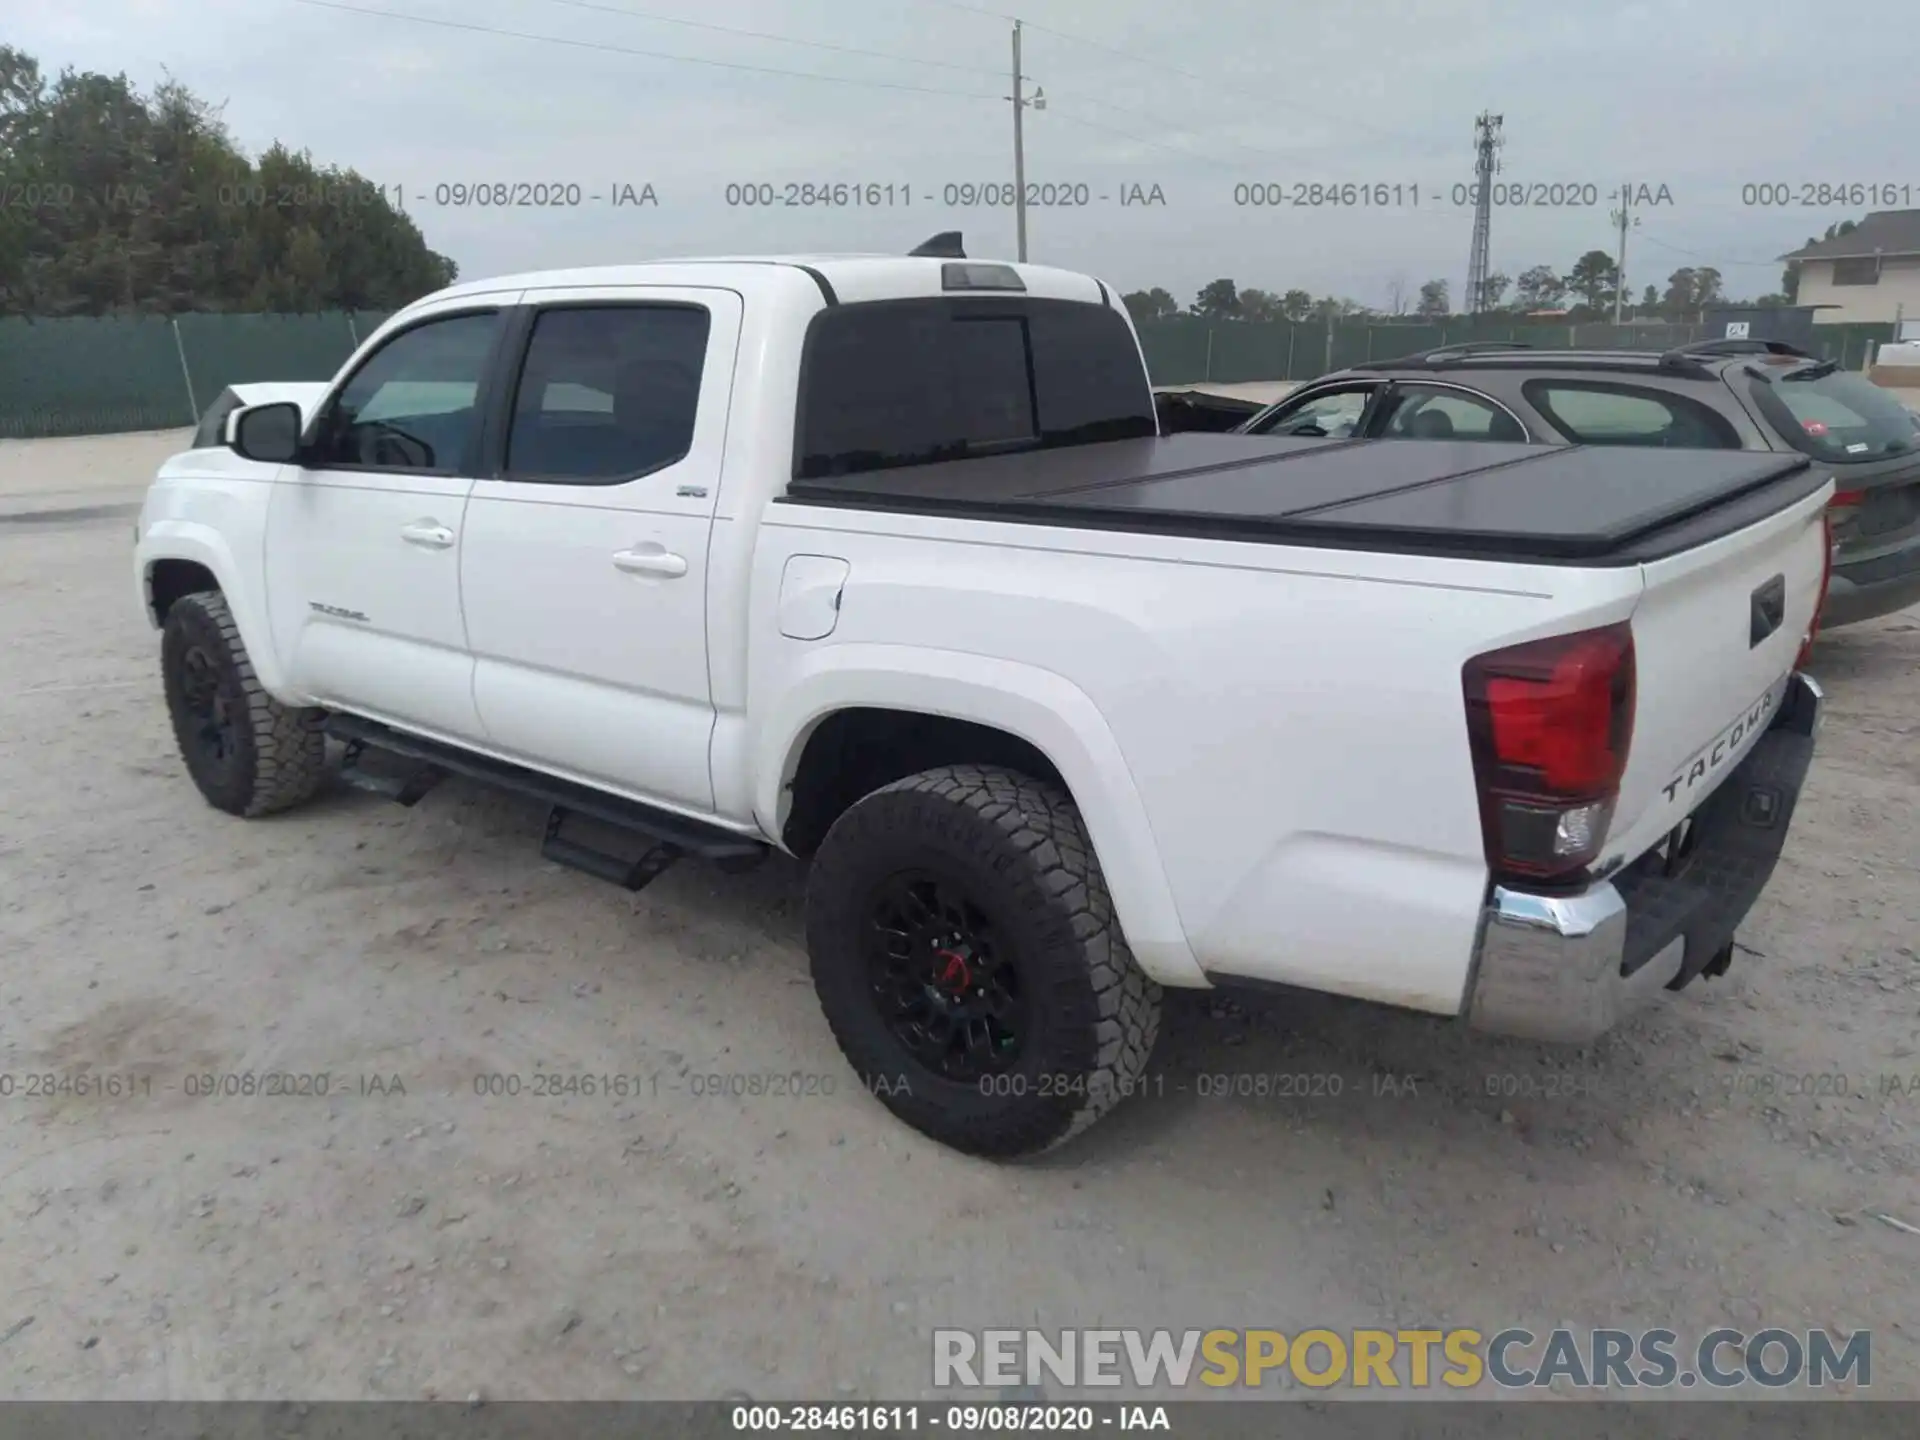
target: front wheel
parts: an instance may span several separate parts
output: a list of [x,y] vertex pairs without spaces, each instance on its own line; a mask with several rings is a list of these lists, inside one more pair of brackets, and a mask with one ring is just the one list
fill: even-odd
[[1161,990],[1132,960],[1077,808],[1060,788],[998,768],[955,765],[911,776],[864,797],[836,820],[814,858],[807,894],[807,937],[816,991],[837,1041],[862,1080],[901,1120],[962,1152],[1001,1158],[1037,1153],[1072,1139],[1140,1085],[1158,1028]]
[[220,593],[209,591],[182,596],[168,611],[163,630],[162,663],[166,700],[176,740],[192,779],[208,803],[227,813],[252,818],[288,808],[313,796],[325,779],[324,711],[284,705],[266,692],[257,678],[227,602]]

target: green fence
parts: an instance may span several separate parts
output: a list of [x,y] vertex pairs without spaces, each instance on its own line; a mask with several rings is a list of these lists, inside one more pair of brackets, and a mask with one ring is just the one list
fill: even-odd
[[227,384],[246,381],[301,381],[329,379],[363,339],[386,318],[383,312],[333,313],[314,315],[188,314],[172,319],[161,317],[29,319],[0,317],[0,438],[117,432],[189,426]]
[[[386,318],[384,314],[335,312],[316,315],[191,314],[177,317],[25,319],[0,317],[0,438],[82,434],[188,426],[226,385],[237,382],[322,380],[331,377],[355,347]],[[1329,370],[1464,341],[1522,341],[1544,348],[1665,348],[1709,337],[1709,327],[1661,325],[1432,324],[1214,322],[1185,316],[1143,323],[1138,329],[1155,384],[1309,379]],[[1848,324],[1815,327],[1814,348],[1848,368],[1864,368],[1876,342],[1892,339],[1892,325]]]
[[[1155,385],[1310,379],[1334,369],[1406,355],[1444,345],[1480,341],[1519,341],[1540,348],[1668,348],[1714,337],[1721,332],[1705,325],[1631,324],[1491,324],[1462,321],[1441,324],[1281,323],[1214,321],[1182,316],[1144,322],[1137,327]],[[1892,340],[1891,324],[1847,324],[1815,327],[1810,348],[1852,370],[1867,366],[1877,342]]]

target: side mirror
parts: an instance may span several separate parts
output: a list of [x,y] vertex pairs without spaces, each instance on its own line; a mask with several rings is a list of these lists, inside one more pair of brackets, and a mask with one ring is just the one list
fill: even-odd
[[239,410],[231,422],[229,447],[243,458],[264,463],[290,464],[298,454],[303,423],[300,407],[294,402],[275,402]]

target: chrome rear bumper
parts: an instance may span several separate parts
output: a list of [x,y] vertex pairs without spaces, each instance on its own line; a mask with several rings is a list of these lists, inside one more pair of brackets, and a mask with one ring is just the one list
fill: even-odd
[[1596,1038],[1665,989],[1685,984],[1721,957],[1777,862],[1810,760],[1825,698],[1817,683],[1798,672],[1791,678],[1772,728],[1693,816],[1696,834],[1685,869],[1671,876],[1647,856],[1577,895],[1542,895],[1496,886],[1490,895],[1468,995],[1467,1018],[1476,1029],[1542,1040],[1580,1043]]

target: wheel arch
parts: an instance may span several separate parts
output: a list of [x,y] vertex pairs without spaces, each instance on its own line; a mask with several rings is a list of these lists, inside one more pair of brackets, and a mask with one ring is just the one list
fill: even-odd
[[150,623],[156,628],[163,626],[173,605],[186,595],[204,591],[225,591],[216,572],[201,561],[168,556],[156,559],[146,566],[144,599]]
[[797,801],[801,810],[800,848],[825,830],[819,806],[820,774],[802,767],[834,762],[836,732],[912,734],[930,742],[902,746],[916,771],[950,763],[992,763],[1025,770],[1044,765],[1037,777],[1061,784],[1079,809],[1129,945],[1142,969],[1163,985],[1202,989],[1208,984],[1187,943],[1141,797],[1114,736],[1091,698],[1064,677],[1033,667],[987,657],[886,646],[845,645],[817,651],[781,690],[764,723],[757,727],[754,813],[765,834],[786,840]]
[[144,527],[136,551],[140,604],[149,627],[160,629],[168,611],[183,595],[211,589],[221,592],[238,628],[250,662],[266,691],[277,696],[283,692],[283,676],[261,594],[259,565],[253,567],[252,583],[224,533],[207,525],[168,517]]

